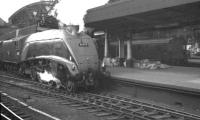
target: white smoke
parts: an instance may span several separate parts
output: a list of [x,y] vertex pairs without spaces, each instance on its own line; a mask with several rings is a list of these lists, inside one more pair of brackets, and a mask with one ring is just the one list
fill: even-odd
[[76,25],[80,25],[80,30],[83,30],[84,23],[83,18],[86,13],[86,12],[88,9],[103,5],[109,0],[60,0],[60,1],[55,7],[55,9],[57,9],[58,16],[57,17],[60,21],[68,25],[71,24]]

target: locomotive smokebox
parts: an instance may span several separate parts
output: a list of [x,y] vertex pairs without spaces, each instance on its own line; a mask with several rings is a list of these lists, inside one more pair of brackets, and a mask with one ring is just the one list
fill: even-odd
[[79,31],[79,25],[67,25],[67,28],[66,26],[67,31],[69,31],[72,35],[76,35]]

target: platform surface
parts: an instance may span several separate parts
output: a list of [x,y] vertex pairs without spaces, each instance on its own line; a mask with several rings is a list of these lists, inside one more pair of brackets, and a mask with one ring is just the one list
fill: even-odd
[[188,67],[182,67],[172,66],[172,67],[165,69],[150,70],[144,69],[131,68],[117,67],[107,67],[107,70],[110,71],[111,75],[111,77],[123,80],[131,81],[144,84],[149,84],[153,85],[166,87],[178,89],[182,89],[186,91],[194,91],[200,93],[200,68]]

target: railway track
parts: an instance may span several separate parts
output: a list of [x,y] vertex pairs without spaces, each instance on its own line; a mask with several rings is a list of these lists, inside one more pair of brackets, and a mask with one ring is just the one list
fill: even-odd
[[[128,119],[139,120],[200,120],[200,116],[180,111],[168,108],[158,106],[146,103],[136,100],[119,96],[108,94],[102,94],[88,93],[86,92],[70,94],[66,92],[61,90],[53,89],[51,87],[39,83],[11,77],[7,76],[0,76],[11,80],[12,82],[9,82],[9,80],[5,81],[0,81],[3,84],[7,84],[20,87],[24,89],[29,90],[33,92],[57,99],[57,101],[63,101],[58,104],[60,104],[67,105],[73,107],[78,110],[84,110],[94,114],[99,117],[102,117],[108,120]],[[18,85],[16,81],[27,82],[30,84],[35,86],[36,87],[24,86]],[[14,81],[15,78],[15,82],[12,81]],[[39,87],[40,89],[37,88]]]
[[[1,118],[3,118],[3,120],[32,120],[32,116],[26,113],[25,109],[27,109],[22,105],[20,105],[11,99],[5,94],[4,95],[1,91],[0,95],[1,93],[1,104],[0,102],[1,108]],[[17,104],[19,105],[16,105]]]

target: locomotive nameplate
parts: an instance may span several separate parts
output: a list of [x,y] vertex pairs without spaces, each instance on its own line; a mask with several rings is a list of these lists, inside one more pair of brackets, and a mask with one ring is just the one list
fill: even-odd
[[79,47],[88,47],[87,39],[82,39],[81,37],[81,40],[79,44]]
[[88,47],[88,43],[85,43],[81,42],[80,44],[79,42],[79,47]]

